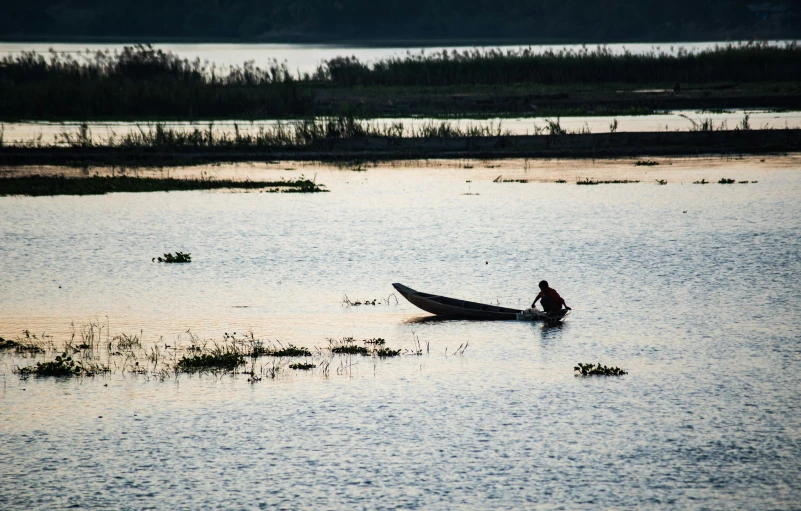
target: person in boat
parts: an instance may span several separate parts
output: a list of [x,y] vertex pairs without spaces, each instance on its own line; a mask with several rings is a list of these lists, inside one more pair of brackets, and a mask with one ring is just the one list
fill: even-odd
[[541,304],[545,312],[556,312],[563,309],[568,310],[572,309],[566,304],[564,299],[559,294],[556,290],[550,287],[547,281],[544,280],[539,283],[540,292],[535,299],[531,306],[532,310],[535,308],[537,301],[541,300]]

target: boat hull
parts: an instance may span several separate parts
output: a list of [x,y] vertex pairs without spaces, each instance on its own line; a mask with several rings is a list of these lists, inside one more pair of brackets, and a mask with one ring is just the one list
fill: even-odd
[[[412,304],[425,311],[437,315],[464,319],[487,320],[516,320],[521,318],[522,310],[509,308],[457,299],[443,296],[420,292],[398,283],[394,283],[393,287]],[[530,320],[543,319],[557,320],[564,316],[565,311],[552,316],[537,318],[526,318]]]

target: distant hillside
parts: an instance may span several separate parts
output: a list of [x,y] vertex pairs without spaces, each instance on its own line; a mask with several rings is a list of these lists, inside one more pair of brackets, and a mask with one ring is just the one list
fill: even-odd
[[276,41],[379,41],[459,40],[471,41],[488,40],[601,42],[606,41],[669,41],[801,37],[801,0],[776,1],[736,0],[323,0],[140,0],[136,2],[108,0],[28,0],[7,2],[0,16],[0,39],[120,39],[161,40],[181,38],[198,40],[209,39]]

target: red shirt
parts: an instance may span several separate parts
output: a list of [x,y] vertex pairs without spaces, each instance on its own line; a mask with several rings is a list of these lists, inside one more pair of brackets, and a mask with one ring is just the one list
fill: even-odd
[[545,295],[552,299],[555,303],[561,305],[559,306],[566,304],[562,298],[559,294],[555,289],[549,287],[545,290],[540,292],[534,300],[541,299]]

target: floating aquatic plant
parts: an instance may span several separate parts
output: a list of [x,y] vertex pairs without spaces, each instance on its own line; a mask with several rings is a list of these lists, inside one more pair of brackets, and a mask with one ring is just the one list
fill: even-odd
[[709,182],[702,178],[700,181],[694,181],[693,184],[709,184]]
[[388,348],[377,348],[373,354],[378,357],[383,358],[399,356],[402,350],[395,350]]
[[297,347],[289,343],[286,347],[282,347],[278,349],[266,349],[264,352],[265,355],[277,357],[292,357],[311,356],[311,352],[307,348],[303,347]]
[[335,346],[331,348],[331,352],[337,354],[362,355],[369,355],[370,351],[366,347],[360,346],[353,344],[344,344],[346,345]]
[[733,179],[721,178],[718,182],[718,184],[733,184],[735,183],[735,179]]
[[98,373],[111,371],[106,367],[95,365],[87,365],[85,366],[83,362],[74,360],[64,352],[61,355],[56,357],[54,361],[44,362],[37,362],[35,366],[30,366],[21,368],[16,372],[24,377],[32,375],[38,377],[61,377],[84,376],[92,376]]
[[655,180],[658,185],[665,185],[667,184],[667,180],[661,179],[662,180],[659,179]]
[[656,166],[660,165],[660,163],[656,161],[652,160],[640,160],[635,163],[635,166]]
[[233,371],[239,366],[245,364],[244,355],[234,348],[230,347],[225,347],[214,351],[210,353],[188,356],[184,355],[175,366],[176,372],[185,372],[190,373],[202,371],[216,370]]
[[610,184],[620,184],[639,183],[639,180],[593,180],[589,178],[585,178],[584,180],[579,180],[575,183],[578,185],[587,185]]
[[289,367],[290,369],[301,370],[309,370],[313,369],[317,367],[316,364],[308,363],[297,363],[293,364],[290,364]]
[[[165,253],[163,258],[161,257],[157,257],[158,262],[171,263],[187,263],[191,262],[191,254],[178,251],[174,255],[171,253]],[[157,258],[152,258],[154,260]]]
[[574,370],[578,372],[577,376],[619,376],[627,374],[627,372],[617,367],[608,367],[599,363],[597,364],[591,364],[593,363],[586,364],[578,363]]

